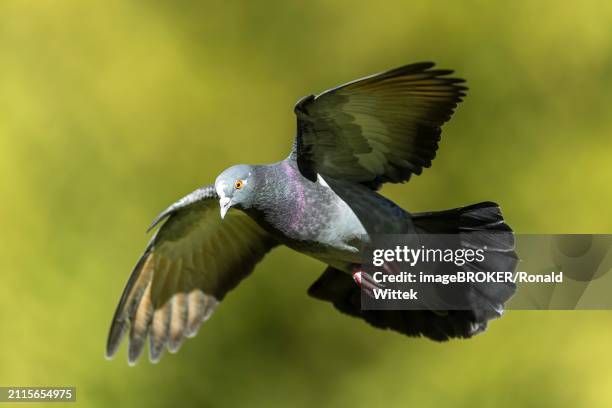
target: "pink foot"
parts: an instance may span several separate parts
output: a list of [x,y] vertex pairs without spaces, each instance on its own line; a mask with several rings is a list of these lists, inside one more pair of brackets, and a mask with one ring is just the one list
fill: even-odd
[[384,286],[376,283],[372,277],[358,266],[353,269],[352,276],[354,280],[360,288],[368,294],[368,295],[373,296],[373,289],[379,289]]
[[362,276],[361,278],[362,271],[358,269],[357,269],[353,271],[352,276],[355,282],[361,287],[362,285]]

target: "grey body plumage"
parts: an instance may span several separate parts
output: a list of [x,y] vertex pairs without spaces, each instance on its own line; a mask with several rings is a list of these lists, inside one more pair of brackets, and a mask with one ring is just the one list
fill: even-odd
[[361,250],[373,234],[434,233],[456,234],[465,243],[484,241],[500,255],[490,259],[492,270],[513,270],[516,264],[512,231],[504,222],[498,205],[488,202],[441,212],[410,214],[377,192],[382,184],[404,182],[430,165],[437,150],[442,124],[448,120],[467,89],[461,84],[464,80],[447,77],[452,71],[432,69],[433,63],[417,63],[367,77],[300,100],[294,109],[298,120],[298,130],[289,158],[267,165],[235,165],[221,173],[213,184],[197,190],[170,206],[157,217],[150,228],[163,223],[150,242],[131,275],[113,318],[106,351],[108,358],[115,354],[125,333],[129,331],[129,362],[134,363],[141,353],[148,338],[150,359],[157,362],[165,348],[176,352],[184,338],[193,336],[224,296],[249,274],[268,251],[280,244],[317,259],[329,266],[309,290],[310,296],[330,302],[340,311],[361,318],[376,327],[391,329],[407,335],[422,335],[437,340],[471,336],[484,330],[489,320],[499,315],[504,303],[514,292],[514,286],[473,288],[478,294],[470,311],[361,311],[359,290],[350,273],[364,261]]
[[281,162],[263,166],[252,166],[255,181],[254,198],[246,207],[240,203],[237,207],[248,214],[281,243],[349,273],[354,265],[362,263],[360,249],[368,242],[368,235],[375,233],[409,233],[411,224],[410,215],[398,206],[371,189],[362,185],[324,177],[319,175],[314,182],[303,176],[300,172],[296,161],[291,156]]

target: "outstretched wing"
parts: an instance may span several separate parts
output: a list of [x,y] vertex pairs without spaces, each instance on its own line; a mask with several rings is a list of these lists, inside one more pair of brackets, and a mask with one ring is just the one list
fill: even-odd
[[220,216],[217,195],[213,186],[207,186],[192,193],[171,206],[156,219],[151,228],[163,220],[168,218],[151,240],[131,275],[124,291],[112,322],[107,344],[106,355],[111,358],[116,352],[125,332],[129,330],[129,362],[134,363],[142,352],[147,336],[150,341],[150,360],[157,362],[166,346],[171,353],[177,351],[185,337],[194,337],[202,322],[210,316],[219,301],[253,270],[255,266],[277,242],[244,213],[236,210],[229,212],[223,221]]
[[442,124],[449,120],[455,108],[465,95],[466,87],[460,85],[465,80],[446,77],[454,71],[433,69],[434,63],[425,62],[405,66],[357,80],[324,92],[317,96],[312,95],[302,99],[295,107],[298,123],[298,132],[294,149],[299,168],[304,176],[314,181],[319,173],[333,177],[371,185],[378,185],[385,182],[398,182],[407,181],[413,173],[419,175],[424,167],[429,167],[438,147]]

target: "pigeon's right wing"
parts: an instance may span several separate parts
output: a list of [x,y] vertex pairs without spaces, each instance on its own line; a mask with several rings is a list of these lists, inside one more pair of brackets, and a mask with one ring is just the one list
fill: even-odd
[[298,131],[293,153],[303,175],[313,181],[317,180],[317,173],[334,178],[348,180],[372,186],[387,182],[397,183],[408,180],[411,174],[420,174],[423,168],[430,166],[438,147],[442,125],[449,120],[455,108],[465,94],[467,88],[461,85],[462,79],[447,77],[453,71],[433,69],[434,63],[417,63],[360,79],[313,96],[303,98],[295,107],[298,123]]
[[213,186],[207,186],[192,193],[171,206],[154,221],[153,226],[167,218],[150,242],[131,275],[121,298],[113,319],[108,339],[106,353],[109,358],[115,354],[125,333],[129,328],[129,362],[134,363],[142,351],[148,336],[150,340],[150,359],[155,362],[159,360],[165,346],[172,352],[177,350],[185,337],[194,336],[202,322],[208,318],[219,301],[253,270],[255,266],[277,242],[248,216],[238,210],[233,210],[222,220],[219,213],[218,197]]

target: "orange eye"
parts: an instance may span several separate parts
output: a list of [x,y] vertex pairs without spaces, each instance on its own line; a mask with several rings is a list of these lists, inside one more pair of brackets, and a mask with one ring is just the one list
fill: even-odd
[[235,189],[239,190],[240,189],[244,186],[244,182],[241,180],[236,180],[234,184]]

